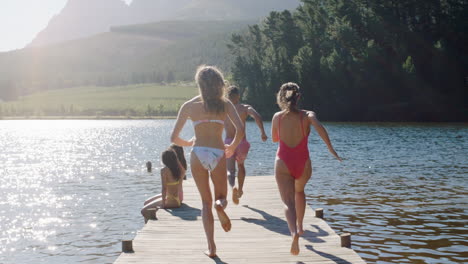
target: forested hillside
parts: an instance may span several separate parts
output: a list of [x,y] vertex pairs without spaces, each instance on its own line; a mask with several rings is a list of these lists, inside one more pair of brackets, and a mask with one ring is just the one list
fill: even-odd
[[14,52],[0,53],[0,100],[13,100],[20,96],[39,91],[89,85],[104,86],[114,86],[131,84],[173,82],[177,80],[193,80],[194,70],[199,64],[203,63],[219,65],[223,69],[228,70],[232,62],[227,46],[232,33],[243,29],[248,25],[256,22],[242,21],[175,21],[167,21],[158,23],[118,27],[114,27],[111,32],[97,35],[89,38],[71,41],[59,44],[20,50]]
[[275,93],[283,82],[296,81],[302,88],[304,108],[316,110],[321,118],[328,120],[391,121],[468,121],[467,102],[468,52],[468,23],[467,16],[468,0],[404,0],[398,1],[376,0],[337,0],[331,1],[303,0],[303,6],[294,11],[274,12],[263,23],[251,26],[246,34],[235,34],[230,45],[231,52],[235,57],[235,62],[232,70],[235,82],[246,89],[246,99],[267,114],[276,110]]

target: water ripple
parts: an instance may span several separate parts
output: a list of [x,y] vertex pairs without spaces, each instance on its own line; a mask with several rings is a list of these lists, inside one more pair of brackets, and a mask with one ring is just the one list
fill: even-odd
[[[160,154],[167,146],[174,120],[138,121],[0,121],[0,263],[111,263],[119,256],[121,239],[132,237],[144,224],[139,212],[145,198],[160,191],[158,170],[160,166]],[[468,263],[468,232],[466,228],[468,201],[468,161],[468,129],[466,125],[328,123],[327,126],[336,148],[345,159],[343,163],[336,162],[315,133],[311,136],[309,142],[314,171],[312,178],[307,187],[308,201],[312,206],[325,208],[327,221],[337,232],[351,232],[353,236],[353,247],[368,263]],[[248,175],[272,175],[276,145],[270,142],[262,143],[259,132],[254,123],[248,123],[247,130],[252,147],[249,159],[246,164]],[[153,162],[153,173],[146,173],[145,163],[148,159]],[[187,139],[192,136],[189,125],[182,133]]]

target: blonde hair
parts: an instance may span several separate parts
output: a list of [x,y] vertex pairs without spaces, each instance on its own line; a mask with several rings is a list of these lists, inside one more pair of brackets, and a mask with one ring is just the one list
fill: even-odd
[[298,106],[297,108],[298,101],[300,94],[299,87],[296,83],[290,82],[289,82],[282,85],[277,95],[277,103],[280,108],[289,112],[295,112],[299,111]]
[[224,96],[224,91],[225,83],[223,75],[220,70],[213,66],[202,65],[198,67],[195,77],[196,82],[197,82],[204,106],[206,111],[211,112],[219,113],[224,112],[225,101]]

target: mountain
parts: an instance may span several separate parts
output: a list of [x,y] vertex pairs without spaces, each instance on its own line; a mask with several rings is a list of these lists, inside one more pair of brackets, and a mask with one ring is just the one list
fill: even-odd
[[29,46],[37,46],[81,38],[108,31],[111,25],[119,25],[128,24],[132,22],[131,18],[128,12],[128,6],[120,0],[69,0],[66,5],[60,13],[52,18],[45,29],[39,33]]
[[195,68],[201,64],[208,64],[217,65],[228,71],[232,62],[227,46],[232,33],[242,30],[256,21],[163,21],[149,24],[113,27],[111,32],[101,33],[91,37],[68,41],[56,44],[22,49],[12,52],[0,53],[0,100],[11,100],[23,95],[39,91],[89,85],[110,86],[145,83],[184,81],[192,81]]
[[133,0],[129,8],[129,12],[132,18],[132,23],[128,24],[140,24],[159,21],[166,20],[177,20],[176,13],[183,9],[187,5],[194,0]]
[[95,34],[109,31],[109,27],[121,25],[140,24],[168,20],[247,20],[258,19],[267,15],[270,11],[296,8],[300,4],[300,0],[133,0],[129,7],[121,0],[69,0],[59,15],[55,16],[44,30],[39,33],[29,46],[38,46],[91,36]]
[[267,16],[272,11],[281,11],[287,9],[294,9],[298,7],[301,2],[298,0],[194,0],[196,1],[191,1],[175,14],[177,19],[196,20],[207,20],[242,19],[256,19]]

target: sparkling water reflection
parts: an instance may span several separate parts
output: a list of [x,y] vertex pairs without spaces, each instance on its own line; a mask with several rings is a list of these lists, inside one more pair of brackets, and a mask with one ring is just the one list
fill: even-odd
[[[81,121],[0,121],[0,263],[112,263],[119,254],[121,238],[133,237],[143,224],[139,211],[145,197],[160,191],[158,173],[160,153],[167,145],[174,120],[136,121]],[[326,219],[337,232],[352,232],[354,249],[370,263],[468,263],[468,232],[465,226],[468,217],[467,212],[468,175],[467,148],[468,127],[463,125],[353,124],[328,123],[328,128],[337,150],[346,160],[342,163],[336,162],[316,135],[312,135],[309,142],[313,161],[314,173],[307,189],[311,206],[325,208]],[[262,143],[255,123],[249,123],[247,128],[252,147],[247,165],[248,175],[272,174],[276,147],[272,142]],[[148,159],[153,162],[154,173],[146,173],[145,163]],[[192,137],[189,125],[183,132],[185,137]]]

